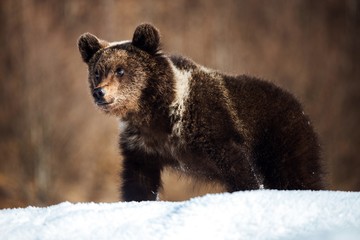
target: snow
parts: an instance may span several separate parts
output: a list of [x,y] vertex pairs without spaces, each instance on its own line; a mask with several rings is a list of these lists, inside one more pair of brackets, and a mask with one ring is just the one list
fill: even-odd
[[103,203],[72,203],[66,202],[56,205],[42,208],[32,207],[0,210],[0,239],[309,239],[360,240],[360,192],[310,191],[291,191],[259,190],[250,191],[207,195],[182,202],[135,202]]

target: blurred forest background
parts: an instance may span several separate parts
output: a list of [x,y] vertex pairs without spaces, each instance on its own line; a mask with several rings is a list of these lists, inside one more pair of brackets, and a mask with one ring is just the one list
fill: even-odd
[[[200,64],[233,74],[247,73],[270,80],[294,93],[303,104],[320,136],[324,161],[327,165],[329,189],[360,191],[360,129],[360,0],[326,0],[322,1],[304,0],[225,0],[221,1],[197,0],[158,1],[74,0],[1,0],[0,8],[0,208],[31,205],[43,206],[64,201],[117,201],[121,158],[118,152],[118,128],[116,119],[106,116],[95,108],[87,85],[87,67],[81,60],[77,47],[77,38],[84,32],[91,32],[108,41],[130,39],[136,26],[143,22],[152,22],[160,29],[165,52],[185,54]],[[179,177],[166,174],[168,181],[166,186],[175,191],[171,183]],[[195,190],[187,185],[179,195]],[[179,178],[185,183],[190,181]]]

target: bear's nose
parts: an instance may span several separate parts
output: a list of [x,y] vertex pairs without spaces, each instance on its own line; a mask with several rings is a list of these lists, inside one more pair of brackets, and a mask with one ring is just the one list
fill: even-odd
[[99,87],[100,88],[95,88],[93,91],[93,95],[94,99],[98,102],[104,101],[105,91],[103,88]]

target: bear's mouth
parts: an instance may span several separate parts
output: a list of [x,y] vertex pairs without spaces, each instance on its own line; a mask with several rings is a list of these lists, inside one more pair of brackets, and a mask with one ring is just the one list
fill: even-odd
[[114,103],[113,99],[112,101],[95,101],[95,104],[99,107],[104,107],[102,108],[107,107],[113,104]]
[[104,106],[112,104],[114,102],[96,102],[96,105],[100,106]]
[[115,101],[115,99],[114,98],[109,96],[108,98],[102,97],[94,98],[94,101],[97,106],[102,107],[108,106],[114,103]]

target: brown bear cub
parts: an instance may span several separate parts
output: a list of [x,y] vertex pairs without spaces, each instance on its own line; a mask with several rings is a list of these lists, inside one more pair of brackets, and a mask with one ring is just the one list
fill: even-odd
[[129,201],[155,200],[161,184],[161,173],[164,167],[169,167],[200,180],[220,182],[230,192],[257,189],[322,189],[322,175],[317,137],[299,102],[291,94],[270,83],[247,75],[231,76],[204,67],[184,57],[168,55],[160,51],[160,33],[152,24],[142,24],[137,27],[131,41],[115,42],[109,43],[88,33],[83,34],[77,43],[83,60],[88,66],[90,90],[97,106],[105,112],[120,118],[120,146],[123,156],[122,189],[122,200]]

